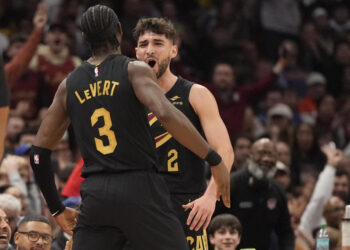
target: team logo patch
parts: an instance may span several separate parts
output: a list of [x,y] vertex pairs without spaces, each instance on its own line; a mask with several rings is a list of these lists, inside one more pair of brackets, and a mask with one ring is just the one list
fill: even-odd
[[94,70],[95,76],[96,77],[100,76],[99,75],[99,70],[97,66],[96,66]]
[[277,202],[275,198],[271,198],[267,200],[267,207],[271,210],[273,210],[276,206]]
[[33,156],[34,160],[35,165],[36,164],[39,164],[39,155],[38,154],[34,154],[34,158]]

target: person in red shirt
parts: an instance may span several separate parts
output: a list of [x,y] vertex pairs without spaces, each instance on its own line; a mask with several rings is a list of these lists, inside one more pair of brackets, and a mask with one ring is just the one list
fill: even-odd
[[32,58],[41,39],[43,29],[46,23],[47,19],[47,14],[45,5],[42,3],[38,4],[36,12],[33,19],[34,29],[27,41],[14,57],[4,67],[2,58],[1,56],[0,69],[0,135],[0,162],[1,162],[4,150],[6,133],[7,129],[7,125],[9,112],[9,92],[8,83],[10,84],[17,81],[26,70],[31,59]]
[[239,87],[237,85],[235,77],[235,69],[229,62],[219,62],[214,66],[212,84],[206,86],[214,95],[218,104],[220,114],[227,128],[231,138],[234,138],[242,129],[243,120],[246,107],[256,101],[266,93],[266,91],[274,85],[278,76],[284,68],[286,60],[282,57],[274,66],[271,73],[269,75],[255,83],[249,84]]

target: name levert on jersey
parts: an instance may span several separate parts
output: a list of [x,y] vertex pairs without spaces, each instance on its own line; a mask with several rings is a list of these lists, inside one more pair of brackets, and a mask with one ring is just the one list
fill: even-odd
[[99,96],[113,96],[115,92],[115,88],[119,85],[119,82],[107,80],[101,81],[102,80],[89,84],[89,88],[83,90],[79,92],[77,90],[74,92],[76,97],[81,104],[90,99]]

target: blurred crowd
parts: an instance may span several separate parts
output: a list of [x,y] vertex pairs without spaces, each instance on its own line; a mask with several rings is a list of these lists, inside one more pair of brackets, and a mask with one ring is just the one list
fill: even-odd
[[[135,41],[131,35],[139,17],[166,17],[174,23],[178,32],[179,55],[172,63],[171,68],[174,73],[206,86],[211,90],[217,101],[220,113],[229,132],[235,153],[233,172],[247,167],[251,158],[251,145],[260,138],[267,137],[273,141],[277,151],[277,161],[273,178],[285,189],[291,221],[296,239],[295,249],[314,249],[316,231],[322,221],[326,221],[331,238],[331,250],[340,246],[340,222],[344,214],[345,204],[350,204],[350,9],[350,1],[330,0],[126,0],[121,1],[103,0],[45,0],[45,6],[38,7],[39,0],[0,0],[0,49],[5,60],[5,71],[11,94],[10,113],[5,144],[5,155],[0,168],[0,206],[8,216],[11,229],[14,233],[20,219],[29,214],[40,214],[46,216],[54,224],[36,185],[29,165],[28,152],[35,135],[59,84],[74,68],[89,57],[89,49],[84,42],[79,26],[82,13],[90,6],[98,3],[107,5],[115,9],[119,16],[123,29],[122,53],[135,58]],[[55,171],[57,188],[62,191],[69,177],[77,165],[82,165],[73,132],[69,129],[54,152],[52,160]],[[70,188],[61,196],[67,206],[76,207],[79,201],[79,192]],[[53,234],[59,237],[52,244],[52,249],[63,249],[65,245],[57,240],[68,238],[57,227],[53,227]],[[38,20],[37,14],[47,13],[47,20]],[[315,212],[315,204],[322,209]],[[10,242],[15,245],[14,236]]]

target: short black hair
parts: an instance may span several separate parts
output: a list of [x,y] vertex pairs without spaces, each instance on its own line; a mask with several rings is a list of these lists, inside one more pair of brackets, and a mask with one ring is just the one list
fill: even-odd
[[81,29],[84,34],[84,38],[89,45],[93,53],[98,49],[102,47],[108,47],[108,44],[112,45],[114,48],[118,48],[120,44],[116,37],[117,28],[120,24],[119,19],[115,12],[107,6],[103,5],[96,5],[89,8],[83,15],[81,21]]
[[32,215],[28,215],[23,218],[20,222],[18,226],[18,230],[26,224],[30,222],[42,222],[47,224],[51,227],[52,227],[50,223],[46,217],[40,215],[34,214],[30,214]]
[[345,170],[341,168],[337,168],[335,175],[337,177],[346,176],[349,181],[350,179],[349,173]]
[[213,236],[216,231],[222,227],[228,227],[237,230],[240,236],[242,233],[242,226],[238,218],[235,216],[231,214],[226,213],[224,214],[220,214],[213,218],[209,225],[208,230],[208,234]]

